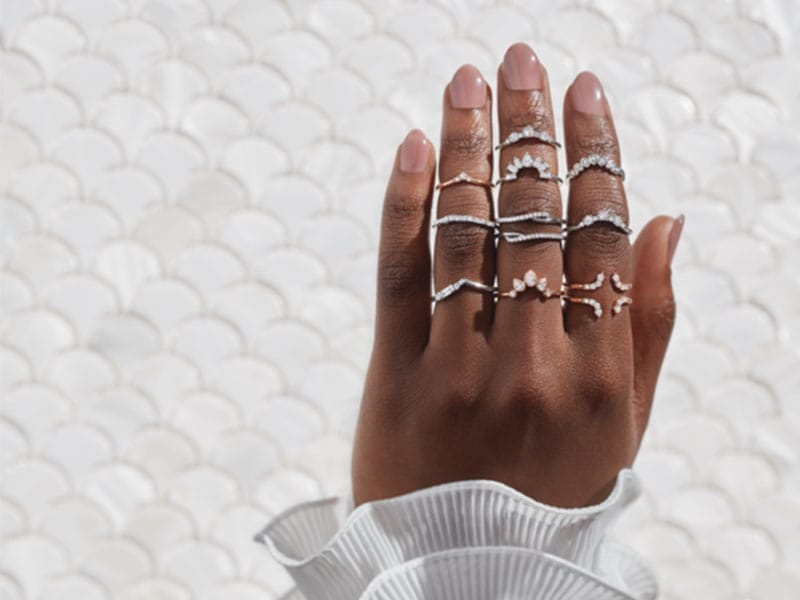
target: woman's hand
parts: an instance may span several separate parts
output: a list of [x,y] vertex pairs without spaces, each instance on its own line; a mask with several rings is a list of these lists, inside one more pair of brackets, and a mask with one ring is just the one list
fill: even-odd
[[[437,226],[433,266],[434,289],[439,290],[463,277],[491,285],[495,276],[501,293],[530,268],[558,293],[563,275],[568,283],[588,283],[604,272],[605,280],[597,291],[571,290],[569,295],[597,299],[604,310],[599,319],[587,304],[548,299],[530,288],[513,299],[465,288],[430,307],[431,264],[428,243],[436,161],[431,143],[417,130],[410,132],[398,151],[384,203],[378,268],[376,331],[355,441],[352,469],[354,501],[358,504],[453,480],[484,478],[501,481],[540,501],[563,507],[588,505],[606,498],[620,469],[632,465],[647,423],[659,371],[673,327],[675,309],[670,280],[670,263],[683,221],[662,215],[647,223],[632,247],[625,232],[601,222],[569,233],[563,252],[558,241],[494,242],[492,229],[467,222]],[[492,91],[475,67],[462,66],[444,91],[439,180],[444,182],[463,171],[479,180],[492,181],[493,145],[527,125],[556,137],[547,74],[529,47],[518,43],[509,49],[496,77],[500,135],[492,136]],[[493,214],[489,188],[461,183],[441,189],[437,215],[470,214],[487,219],[538,210],[562,216],[562,199],[558,183],[541,179],[532,168],[501,187],[498,216]],[[580,73],[564,98],[564,141],[569,166],[590,153],[609,155],[621,164],[616,132],[601,85],[593,74]],[[571,181],[567,203],[568,225],[606,208],[629,221],[623,179],[595,166]],[[524,140],[501,148],[499,169],[526,152],[545,160],[557,173],[557,150],[542,141]],[[634,286],[624,293],[633,300],[617,314],[611,309],[622,294],[609,280],[613,272]],[[531,222],[503,224],[500,231],[559,232],[558,226]]]

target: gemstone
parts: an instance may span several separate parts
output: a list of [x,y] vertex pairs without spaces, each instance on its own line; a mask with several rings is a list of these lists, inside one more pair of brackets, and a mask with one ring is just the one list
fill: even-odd
[[531,287],[535,285],[537,280],[536,273],[532,270],[528,270],[524,275],[524,283]]
[[523,291],[526,289],[526,285],[524,281],[517,278],[512,279],[512,287],[517,291]]
[[510,290],[507,295],[508,295],[508,297],[514,298],[517,296],[517,292],[514,290]]

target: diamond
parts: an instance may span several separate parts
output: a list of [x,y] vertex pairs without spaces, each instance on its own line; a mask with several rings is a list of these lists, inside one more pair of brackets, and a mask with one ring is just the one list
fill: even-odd
[[526,289],[526,285],[524,281],[517,278],[513,278],[512,283],[512,287],[517,291],[523,291]]
[[524,275],[524,281],[527,286],[532,287],[536,284],[537,280],[537,276],[533,270],[528,270]]

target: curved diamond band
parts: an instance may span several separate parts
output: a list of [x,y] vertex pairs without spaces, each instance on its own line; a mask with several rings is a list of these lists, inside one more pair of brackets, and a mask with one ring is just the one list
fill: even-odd
[[555,148],[560,148],[561,144],[554,139],[548,132],[534,129],[532,126],[525,126],[521,130],[510,133],[505,140],[495,146],[495,151],[523,140],[533,140],[545,143]]
[[457,175],[445,181],[438,183],[434,189],[439,190],[444,189],[453,185],[462,184],[474,185],[484,187],[490,190],[493,186],[492,182],[477,179],[463,171]]
[[496,290],[494,286],[489,285],[466,278],[461,278],[458,280],[449,284],[431,296],[431,301],[438,302],[443,300],[463,288],[471,288],[481,292],[486,292],[494,294]]
[[530,153],[526,152],[522,157],[515,157],[506,165],[506,174],[495,182],[496,185],[516,180],[519,172],[523,169],[531,168],[537,171],[539,180],[554,181],[561,183],[563,180],[559,177],[552,174],[549,166],[544,160],[539,157],[533,157]]
[[598,167],[603,169],[616,176],[621,177],[624,181],[625,175],[624,170],[616,164],[615,160],[610,156],[593,153],[577,161],[565,176],[566,180],[574,179],[587,169],[591,167]]
[[506,297],[511,298],[515,298],[520,294],[529,289],[533,289],[545,299],[555,298],[561,296],[561,292],[550,289],[547,285],[547,278],[539,278],[533,270],[529,269],[525,273],[521,279],[516,277],[512,279],[512,288],[504,292],[498,292],[498,298]]
[[571,233],[600,222],[608,223],[614,226],[618,229],[626,234],[631,234],[633,230],[627,225],[622,217],[608,209],[603,209],[592,215],[586,215],[577,224],[566,227],[565,234],[567,235]]

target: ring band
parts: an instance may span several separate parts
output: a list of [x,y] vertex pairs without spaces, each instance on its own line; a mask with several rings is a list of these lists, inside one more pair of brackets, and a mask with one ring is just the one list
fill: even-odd
[[544,211],[535,211],[514,215],[499,217],[496,220],[497,223],[512,223],[524,221],[530,221],[543,224],[563,225],[567,224],[565,220],[554,216]]
[[623,169],[617,165],[613,157],[606,155],[601,155],[596,153],[592,153],[576,162],[565,176],[566,180],[570,180],[579,176],[582,172],[591,167],[598,167],[603,169],[614,175],[620,177],[623,181],[625,178],[625,173]]
[[544,240],[561,242],[564,238],[563,233],[540,232],[526,233],[513,231],[515,232],[502,232],[498,234],[508,243],[519,243],[529,241],[539,241]]
[[485,292],[494,293],[496,291],[494,286],[492,286],[463,277],[458,280],[449,284],[431,296],[431,301],[438,302],[448,297],[464,287],[468,287],[481,292]]
[[562,182],[561,178],[551,173],[549,165],[539,157],[533,157],[529,152],[525,152],[522,157],[515,156],[506,166],[506,174],[495,182],[495,185],[517,180],[519,171],[528,168],[532,168],[536,170],[540,180]]
[[497,228],[496,221],[490,219],[486,219],[472,215],[466,214],[449,214],[435,220],[430,226],[435,227],[451,223],[470,223],[493,229]]
[[512,287],[508,291],[502,292],[498,292],[498,297],[516,298],[520,294],[529,289],[533,289],[546,299],[557,297],[561,296],[561,292],[550,289],[547,285],[547,278],[539,278],[533,270],[529,269],[525,273],[521,279],[516,277],[512,279]]
[[560,148],[561,144],[554,139],[548,132],[534,129],[532,126],[525,126],[521,130],[510,133],[505,140],[495,146],[495,150],[498,150],[522,140],[531,139],[545,143],[555,148]]
[[593,298],[583,297],[578,297],[562,294],[562,297],[566,300],[573,303],[578,303],[586,305],[592,307],[595,318],[600,318],[603,313],[602,307],[598,301]]
[[490,189],[494,186],[490,181],[486,181],[475,178],[463,171],[457,175],[443,182],[438,183],[435,189],[438,190],[444,189],[453,185],[463,184],[476,185]]
[[627,234],[631,234],[633,230],[627,225],[622,217],[612,212],[608,209],[603,209],[592,215],[585,215],[580,221],[574,225],[567,227],[565,231],[566,235],[594,224],[600,222],[610,223],[618,229]]

